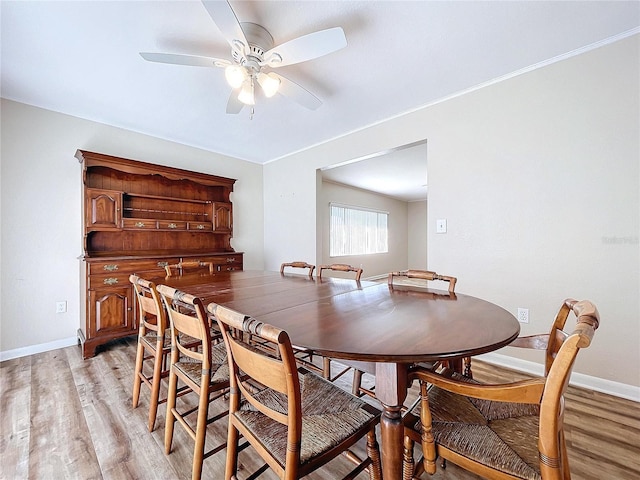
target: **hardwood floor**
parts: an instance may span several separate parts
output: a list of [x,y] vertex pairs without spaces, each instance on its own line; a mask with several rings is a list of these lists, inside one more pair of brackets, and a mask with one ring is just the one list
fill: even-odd
[[[193,442],[181,428],[176,428],[172,453],[165,456],[163,447],[164,405],[160,405],[155,432],[147,431],[148,388],[142,390],[139,408],[131,409],[131,396],[135,350],[135,337],[111,343],[94,358],[82,360],[79,348],[71,347],[7,361],[0,363],[0,479],[83,479],[190,479]],[[640,478],[640,404],[591,391],[570,387],[566,400],[566,434],[573,478],[588,480]],[[474,376],[481,380],[507,381],[526,377],[519,373],[474,361]],[[340,458],[307,478],[314,480],[332,480],[345,474],[352,466],[346,459]],[[221,452],[205,460],[202,478],[218,480],[223,477],[225,454]],[[479,478],[449,464],[445,470],[439,468],[432,480],[458,479],[463,480]],[[260,466],[249,447],[240,454],[240,473],[242,478]],[[226,437],[226,418],[209,427],[208,444],[216,445]],[[215,401],[211,408],[224,410],[224,401]],[[277,478],[268,470],[260,477],[269,480]],[[350,379],[346,377],[341,385],[350,389]],[[417,395],[415,387],[410,393],[409,401]],[[364,472],[357,478],[366,479]]]

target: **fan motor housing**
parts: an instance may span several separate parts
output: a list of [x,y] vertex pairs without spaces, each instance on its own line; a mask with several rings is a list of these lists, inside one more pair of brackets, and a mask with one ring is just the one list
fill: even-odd
[[[263,62],[264,53],[273,48],[274,44],[273,36],[262,26],[251,22],[242,22],[241,26],[249,45],[249,51],[246,61],[250,61],[252,56],[257,62]],[[232,50],[232,55],[235,61],[241,65],[245,63],[245,60],[239,52]]]

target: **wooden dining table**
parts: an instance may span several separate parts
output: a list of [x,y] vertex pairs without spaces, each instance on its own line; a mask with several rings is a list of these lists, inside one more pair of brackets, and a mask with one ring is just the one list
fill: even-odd
[[214,302],[253,317],[287,331],[294,346],[336,359],[364,362],[375,365],[375,394],[382,407],[381,426],[381,452],[384,480],[400,480],[402,472],[403,429],[401,411],[407,395],[407,369],[412,363],[442,360],[455,360],[492,351],[508,344],[519,335],[519,324],[513,315],[499,306],[475,297],[422,287],[404,286],[390,286],[385,283],[338,278],[312,278],[308,276],[264,271],[230,271],[208,275],[193,274],[152,279],[158,284],[165,284],[201,298],[206,303]]

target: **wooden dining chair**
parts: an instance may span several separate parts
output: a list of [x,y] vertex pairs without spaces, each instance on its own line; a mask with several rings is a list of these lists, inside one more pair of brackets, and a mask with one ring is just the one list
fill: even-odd
[[[226,444],[222,444],[205,453],[205,442],[207,425],[226,416],[228,410],[209,418],[209,403],[225,395],[229,389],[229,370],[224,343],[212,344],[211,329],[206,310],[200,299],[165,285],[159,285],[157,289],[167,310],[170,323],[172,346],[170,359],[169,382],[165,428],[165,453],[171,453],[175,420],[181,425],[195,442],[192,467],[192,480],[201,479],[203,459],[224,449]],[[188,391],[198,396],[197,407],[193,408],[191,403],[184,401],[178,406],[178,381],[188,387]],[[182,338],[196,338],[202,343],[200,349],[193,349],[182,342]]]
[[[355,280],[359,283],[364,269],[345,264],[328,264],[318,266],[318,278],[322,279],[322,272],[325,270],[344,272],[351,272],[355,273]],[[334,381],[341,377],[354,367],[341,363],[343,366],[339,372],[332,376],[331,365],[332,362],[330,357],[323,357],[323,377],[333,382]]]
[[308,276],[312,277],[315,269],[315,265],[310,264],[306,262],[298,261],[293,261],[295,262],[282,263],[280,269],[280,273],[283,274],[285,273],[285,268],[309,269]]
[[[543,377],[497,385],[483,384],[448,370],[440,374],[427,370],[416,368],[409,372],[409,381],[419,380],[421,390],[421,397],[419,418],[412,413],[404,417],[405,432],[403,480],[410,480],[423,471],[435,473],[437,456],[488,479],[520,479],[569,480],[571,475],[567,457],[563,426],[564,397],[574,362],[580,349],[589,346],[600,321],[597,309],[591,302],[568,299],[562,304],[549,334],[518,338],[510,346],[545,349],[545,373]],[[413,451],[414,442],[422,442],[423,461],[414,472]],[[564,328],[569,312],[575,313],[577,321],[572,333],[565,333]]]
[[[430,281],[443,281],[448,283],[448,293],[454,294],[457,281],[456,277],[440,275],[435,272],[424,270],[410,269],[408,270],[390,272],[388,275],[388,284],[392,289],[394,285],[394,280],[418,280],[417,287]],[[364,373],[370,373],[374,370],[373,365],[363,365],[359,368],[355,368],[352,384],[352,392],[359,396],[365,394],[375,398],[374,387],[366,388],[362,386],[362,377]],[[462,360],[462,368],[466,376],[472,377],[471,362],[471,357],[464,357]],[[427,368],[434,370],[441,366],[444,362],[421,363],[422,368]]]
[[[401,281],[408,280],[410,284],[420,285],[420,283],[413,284],[414,280],[419,282],[423,281],[424,285],[426,285],[432,281],[440,281],[448,283],[448,290],[450,294],[454,294],[457,281],[457,278],[452,276],[442,275],[432,271],[415,269],[407,269],[409,270],[390,272],[388,275],[388,284],[392,289],[396,280]],[[472,377],[471,362],[471,357],[464,357],[462,360],[462,370],[465,376]],[[434,364],[433,367],[435,368],[438,366]]]
[[[381,480],[381,463],[375,429],[380,419],[380,411],[310,371],[297,367],[289,337],[285,331],[213,303],[206,308],[217,319],[226,344],[231,375],[229,418],[225,480],[235,479],[238,468],[238,439],[241,434],[267,464],[249,478],[270,467],[280,479],[292,480],[300,478],[317,469],[342,453],[358,465],[346,478],[354,479],[358,472],[368,469],[370,480]],[[254,348],[246,342],[246,334],[256,335],[273,344],[279,355],[270,355],[265,351]],[[366,436],[367,459],[362,460],[349,450],[359,439]],[[242,374],[247,374],[247,381],[243,381]]]
[[[133,286],[139,314],[138,340],[134,374],[134,379],[132,399],[133,409],[138,406],[142,383],[150,388],[148,427],[149,431],[153,431],[159,404],[166,402],[166,398],[159,399],[160,395],[161,379],[168,376],[167,357],[170,351],[171,343],[170,332],[168,328],[167,317],[154,283],[141,278],[132,274],[129,279]],[[151,368],[151,372],[144,371],[147,364]]]
[[[324,370],[324,366],[319,363],[322,357],[315,356],[314,352],[304,349],[294,349],[294,351],[298,364],[307,368],[317,373],[322,373]],[[282,263],[280,269],[281,276],[285,274],[285,269],[287,268],[308,269],[308,274],[309,278],[313,278],[313,273],[316,266],[302,261],[293,261],[295,262]],[[314,356],[318,360],[314,361]]]
[[343,272],[355,272],[355,281],[360,281],[363,270],[362,268],[357,268],[347,264],[330,264],[326,265],[320,265],[318,268],[318,277],[322,279],[322,274],[323,270],[329,270]]
[[213,262],[189,261],[183,261],[176,264],[168,265],[165,266],[166,275],[170,277],[177,275],[182,275],[189,272],[205,272],[208,270],[208,274],[213,274],[215,270]]

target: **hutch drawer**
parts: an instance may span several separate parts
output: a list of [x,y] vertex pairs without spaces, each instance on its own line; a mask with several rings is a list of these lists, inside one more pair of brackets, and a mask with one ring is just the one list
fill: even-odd
[[187,222],[181,221],[171,221],[159,220],[157,223],[157,228],[163,230],[187,230]]
[[211,232],[213,229],[213,224],[210,222],[188,222],[188,230],[192,231],[201,232]]

